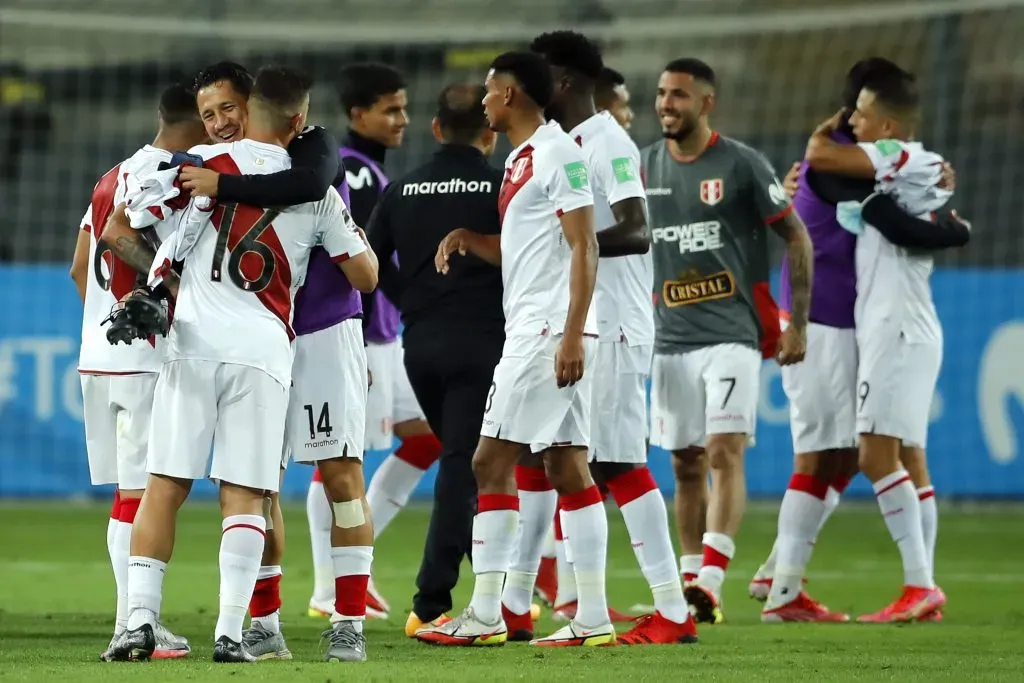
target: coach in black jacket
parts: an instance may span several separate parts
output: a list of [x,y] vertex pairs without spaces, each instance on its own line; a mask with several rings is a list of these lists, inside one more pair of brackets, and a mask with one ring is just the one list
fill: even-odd
[[[446,87],[440,95],[432,132],[442,145],[430,161],[390,185],[374,210],[367,227],[368,240],[381,262],[380,285],[386,296],[400,308],[404,329],[405,364],[411,385],[432,429],[444,444],[434,494],[434,503],[409,626],[430,622],[453,608],[451,592],[457,582],[462,558],[470,553],[472,523],[476,506],[476,486],[471,466],[492,376],[504,343],[501,270],[471,256],[453,260],[448,275],[438,274],[433,261],[440,242],[450,231],[461,227],[492,235],[500,232],[497,198],[503,174],[487,162],[497,138],[488,126],[481,101],[485,94],[483,86],[457,84]],[[391,253],[397,253],[397,268],[390,259]]]

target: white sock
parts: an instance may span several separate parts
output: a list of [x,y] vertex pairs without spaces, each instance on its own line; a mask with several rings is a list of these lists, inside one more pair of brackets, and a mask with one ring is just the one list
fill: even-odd
[[346,546],[331,548],[336,595],[334,612],[331,617],[331,622],[350,621],[358,632],[362,632],[366,611],[366,586],[368,582],[372,564],[374,550],[373,546]]
[[310,534],[314,579],[313,600],[319,603],[330,603],[334,597],[334,569],[331,553],[331,530],[333,521],[330,504],[327,498],[322,482],[311,481],[307,492],[306,508]]
[[[697,582],[703,587],[711,591],[718,600],[721,596],[721,589],[727,567],[735,553],[735,544],[732,538],[723,533],[713,532],[707,532],[703,535],[702,543],[705,547],[704,561],[698,574]],[[709,555],[715,558],[713,562],[708,562]],[[716,552],[712,554],[707,553],[709,548]]]
[[703,562],[703,556],[699,554],[693,554],[691,555],[681,555],[679,559],[679,573],[685,580],[689,575],[694,578],[690,580],[695,580],[699,573]]
[[558,496],[554,490],[538,491],[520,489],[518,493],[519,499],[519,521],[517,537],[518,541],[503,589],[502,602],[514,614],[527,614],[530,609],[544,540],[557,506]]
[[614,481],[608,485],[621,511],[637,561],[652,591],[656,610],[669,620],[678,623],[684,623],[690,614],[682,590],[682,585],[677,568],[668,522],[667,508],[663,496],[648,473],[644,479],[646,491],[639,496],[630,498],[640,492],[641,488],[620,492]]
[[567,547],[564,541],[556,538],[555,545],[556,568],[558,581],[557,594],[554,603],[554,607],[559,607],[577,600],[577,590],[574,570],[572,564],[567,560],[566,553]]
[[115,634],[126,628],[129,609],[128,594],[128,567],[130,552],[130,541],[132,524],[110,519],[108,523],[107,536],[108,552],[111,562],[114,575],[117,597],[115,623]]
[[130,630],[138,629],[144,624],[155,625],[161,609],[162,595],[162,583],[168,564],[158,560],[141,556],[130,556],[128,563],[127,579],[128,583],[128,617],[126,627]]
[[935,551],[937,539],[938,521],[937,503],[933,485],[917,489],[921,513],[922,527],[922,533],[932,581],[934,584],[935,561]]
[[778,553],[778,539],[776,537],[769,555],[763,564],[760,569],[760,576],[763,578],[772,578],[774,575]]
[[477,510],[483,510],[474,517],[472,533],[473,567],[475,578],[474,589],[470,605],[476,616],[484,624],[494,624],[501,618],[501,594],[505,576],[510,566],[514,550],[519,517],[517,495],[480,495]]
[[840,501],[842,494],[834,488],[829,486],[824,502],[824,512],[815,536],[815,541],[822,529],[837,507]]
[[906,470],[898,470],[874,483],[874,489],[879,506],[891,535],[898,547],[902,558],[905,585],[926,588],[933,588],[934,584],[930,577],[930,567],[926,554],[922,530],[921,512],[919,498]]
[[575,495],[584,501],[592,496],[598,501],[573,510],[563,510],[564,530],[572,545],[572,556],[578,594],[578,601],[575,622],[586,627],[596,627],[609,623],[606,589],[606,571],[608,536],[608,526],[607,515],[597,486]]
[[265,543],[266,524],[263,515],[233,515],[224,518],[222,525],[222,537],[219,555],[220,583],[219,598],[219,614],[215,631],[215,640],[225,636],[236,643],[241,642],[243,625],[259,572]]
[[560,508],[557,513],[560,519],[560,523],[563,533],[563,548],[565,553],[566,561],[571,565],[573,562],[573,556],[569,538],[569,532],[566,523],[565,510]]
[[545,536],[542,548],[541,555],[542,558],[556,558],[554,524],[548,524],[548,531]]
[[778,529],[776,543],[778,550],[772,586],[768,600],[768,608],[777,608],[794,600],[801,593],[801,584],[825,510],[825,498],[827,494],[827,485],[811,476],[794,474],[782,500],[778,517]]
[[397,514],[407,503],[409,498],[425,472],[391,453],[382,463],[373,475],[366,493],[366,498],[374,528],[374,540],[376,540]]

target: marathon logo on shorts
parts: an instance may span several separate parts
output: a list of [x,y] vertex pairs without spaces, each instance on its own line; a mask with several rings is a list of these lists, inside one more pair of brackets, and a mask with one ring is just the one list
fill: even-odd
[[723,271],[705,276],[701,276],[692,271],[683,275],[680,280],[668,280],[663,283],[662,297],[666,306],[670,308],[731,297],[736,293],[735,280],[730,271]]
[[303,444],[303,448],[321,448],[338,445],[339,441],[338,439],[324,439],[320,441],[311,442],[307,442]]

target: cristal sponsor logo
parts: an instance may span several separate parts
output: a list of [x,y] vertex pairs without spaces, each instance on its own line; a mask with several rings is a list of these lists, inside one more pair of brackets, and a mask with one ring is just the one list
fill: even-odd
[[304,444],[304,448],[320,448],[339,445],[339,439],[324,439],[324,440],[313,442],[307,442]]
[[663,283],[662,296],[666,306],[670,308],[730,297],[735,293],[735,279],[729,270],[703,276],[697,275],[694,271],[683,275],[680,280],[668,280]]
[[1002,325],[994,331],[982,354],[978,376],[978,413],[983,435],[992,460],[1001,464],[1009,464],[1018,458],[1021,440],[1024,435],[1024,426],[1013,417],[1024,412],[1024,355],[1020,352],[1024,345],[1024,322],[1012,321]]
[[446,181],[436,182],[404,183],[402,192],[403,196],[443,194],[479,193],[490,193],[493,189],[491,181],[465,180],[461,178],[452,178]]
[[652,238],[654,243],[677,243],[681,254],[697,253],[720,249],[723,245],[721,226],[719,221],[704,221],[683,225],[669,226],[652,229]]

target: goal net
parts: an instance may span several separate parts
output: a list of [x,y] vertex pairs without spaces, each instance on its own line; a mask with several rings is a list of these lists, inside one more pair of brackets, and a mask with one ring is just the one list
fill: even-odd
[[[0,496],[90,496],[77,362],[82,308],[67,274],[79,221],[98,176],[154,137],[157,93],[169,82],[189,78],[204,64],[231,58],[253,69],[269,62],[302,66],[317,78],[309,119],[343,137],[346,126],[333,85],[339,66],[356,60],[391,62],[407,75],[411,124],[404,144],[387,161],[392,178],[423,161],[435,145],[428,129],[438,91],[454,80],[482,80],[487,63],[499,52],[524,45],[543,30],[571,27],[601,41],[606,63],[626,75],[636,116],[631,133],[641,147],[660,138],[652,101],[660,68],[673,57],[696,56],[712,64],[721,81],[714,127],[763,151],[782,173],[801,156],[809,131],[836,110],[843,76],[853,62],[867,56],[886,56],[917,74],[924,92],[923,142],[949,159],[957,171],[956,207],[975,224],[971,245],[939,256],[932,286],[945,330],[944,365],[932,411],[929,456],[937,488],[946,495],[969,498],[1024,497],[1024,162],[1024,0],[909,1],[829,0],[548,0],[180,0],[174,3],[140,3],[129,0],[4,0],[0,15],[0,289]],[[777,496],[785,489],[792,457],[787,408],[776,366],[767,363],[762,373],[757,444],[747,463],[751,494]],[[673,487],[667,454],[654,452],[651,466],[666,492]],[[309,470],[293,467],[285,492],[300,492]],[[366,460],[371,470],[384,454],[375,452]],[[432,478],[425,479],[419,493],[432,491]]]

